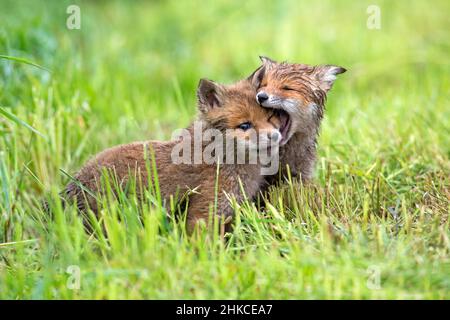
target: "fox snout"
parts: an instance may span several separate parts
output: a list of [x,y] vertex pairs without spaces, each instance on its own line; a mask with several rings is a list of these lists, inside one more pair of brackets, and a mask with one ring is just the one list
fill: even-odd
[[269,97],[264,91],[260,91],[262,92],[257,93],[256,98],[258,103],[261,104],[270,98]]
[[272,94],[269,93],[265,91],[261,91],[256,94],[256,100],[258,103],[260,105],[267,108],[278,109],[284,109],[283,103],[287,100],[279,96]]

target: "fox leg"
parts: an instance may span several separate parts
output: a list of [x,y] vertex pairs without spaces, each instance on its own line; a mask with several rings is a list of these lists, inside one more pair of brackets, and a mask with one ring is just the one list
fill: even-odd
[[[212,232],[213,230],[213,221],[210,220],[210,213],[213,208],[215,201],[214,195],[207,196],[199,195],[193,195],[190,200],[188,206],[187,227],[186,225],[188,234],[192,234],[198,224],[202,221],[207,224],[207,229]],[[217,202],[216,214],[219,219],[219,230],[222,235],[230,230],[233,211],[227,198],[223,195],[218,195]]]

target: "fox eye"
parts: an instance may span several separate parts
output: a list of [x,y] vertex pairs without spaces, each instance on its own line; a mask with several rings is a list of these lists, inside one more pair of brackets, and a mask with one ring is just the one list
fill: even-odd
[[285,90],[291,91],[294,90],[294,89],[288,86],[283,86],[282,89]]
[[245,122],[241,124],[237,127],[240,129],[244,131],[246,131],[252,127],[252,124],[249,122]]

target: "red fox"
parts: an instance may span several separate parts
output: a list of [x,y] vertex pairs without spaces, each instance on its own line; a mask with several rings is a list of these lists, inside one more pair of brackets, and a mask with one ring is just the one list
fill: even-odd
[[[75,176],[75,181],[70,182],[65,189],[63,198],[74,200],[80,210],[85,211],[89,208],[97,214],[98,208],[97,201],[93,195],[103,192],[99,183],[104,169],[112,170],[120,185],[126,184],[130,178],[130,173],[134,173],[145,187],[150,180],[155,180],[148,166],[146,155],[154,154],[161,196],[167,209],[171,196],[183,194],[195,189],[189,196],[187,215],[187,230],[191,234],[199,220],[203,220],[209,225],[207,220],[212,206],[216,206],[217,215],[227,222],[221,225],[222,230],[228,230],[233,211],[225,193],[234,196],[239,203],[246,196],[253,199],[265,181],[261,172],[262,162],[258,161],[252,163],[235,161],[235,155],[225,161],[219,159],[219,154],[225,149],[215,148],[212,153],[213,161],[192,161],[191,151],[194,151],[194,158],[207,152],[208,144],[202,134],[210,129],[215,131],[216,138],[227,138],[237,143],[231,147],[239,155],[238,146],[243,146],[246,154],[253,150],[260,152],[265,148],[272,152],[271,157],[278,156],[275,149],[270,149],[272,145],[277,145],[282,138],[280,133],[281,119],[286,116],[277,111],[260,107],[254,99],[256,93],[250,81],[244,80],[232,85],[222,85],[202,78],[199,83],[197,91],[199,115],[196,124],[184,130],[189,137],[185,139],[178,138],[165,142],[154,141],[140,142],[117,146],[101,152],[88,162]],[[183,157],[189,161],[180,161],[174,158],[180,150],[184,152]],[[200,141],[195,139],[197,123],[201,126]],[[219,160],[218,180],[216,189],[216,176]],[[256,139],[251,133],[256,132]],[[138,191],[138,197],[142,197]]]
[[[331,89],[337,75],[346,72],[344,68],[332,65],[324,65],[312,66],[304,64],[279,63],[266,57],[260,57],[263,63],[249,78],[257,90],[256,99],[262,107],[284,110],[288,115],[287,121],[282,123],[281,129],[282,139],[280,143],[280,169],[282,177],[286,177],[286,166],[288,165],[292,176],[301,176],[302,181],[307,181],[312,178],[316,157],[316,146],[320,125],[323,115],[327,92]],[[278,175],[267,179],[272,184],[278,179]]]

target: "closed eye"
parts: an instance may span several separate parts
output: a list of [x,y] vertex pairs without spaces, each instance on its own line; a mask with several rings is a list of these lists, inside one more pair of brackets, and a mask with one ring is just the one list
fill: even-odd
[[288,86],[283,86],[282,89],[285,90],[290,91],[294,91],[296,90]]

